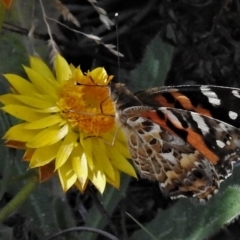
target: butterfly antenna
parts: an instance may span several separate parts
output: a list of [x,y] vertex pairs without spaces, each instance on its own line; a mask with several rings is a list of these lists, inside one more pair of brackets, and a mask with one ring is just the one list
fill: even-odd
[[117,51],[118,67],[118,78],[119,82],[121,80],[120,77],[120,57],[119,46],[119,42],[118,27],[118,13],[115,13],[115,21],[116,37],[116,43]]

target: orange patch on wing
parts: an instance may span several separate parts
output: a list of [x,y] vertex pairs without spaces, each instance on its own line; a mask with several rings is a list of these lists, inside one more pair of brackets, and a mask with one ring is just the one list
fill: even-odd
[[219,157],[207,147],[203,140],[202,136],[195,132],[190,128],[183,128],[180,122],[172,121],[165,115],[165,119],[160,119],[156,112],[157,111],[146,111],[142,113],[141,116],[145,118],[150,119],[155,123],[166,129],[168,131],[176,135],[176,134],[172,129],[168,127],[166,123],[166,119],[168,119],[176,128],[181,129],[182,129],[188,133],[187,138],[187,142],[191,145],[202,154],[210,161],[214,164],[217,164],[218,160],[219,162]]
[[157,95],[155,98],[156,102],[159,103],[159,106],[170,107],[174,107],[174,103],[169,103],[166,98],[162,95]]
[[208,116],[212,116],[210,112],[206,109],[198,105],[197,107],[193,106],[189,98],[186,96],[178,92],[171,92],[171,94],[175,100],[175,102],[173,103],[169,103],[166,98],[162,95],[159,95],[155,97],[155,99],[159,104],[159,106],[170,107],[175,107],[176,100],[177,101],[183,106],[183,109],[196,112],[203,115]]
[[209,110],[205,109],[198,105],[199,106],[194,107],[191,102],[189,98],[184,95],[180,93],[171,93],[175,99],[179,101],[180,102],[184,109],[196,112],[203,115],[207,116],[211,116],[211,112],[210,114]]
[[174,98],[181,103],[181,104],[184,108],[185,109],[189,110],[193,108],[193,106],[191,102],[187,96],[186,98],[186,96],[176,92],[177,93],[171,93]]
[[[193,131],[189,128],[183,130],[186,130],[188,132],[187,141],[190,144],[201,153],[210,161],[214,164],[218,164],[217,163],[219,160],[218,156],[213,153],[205,144],[203,140],[202,136]],[[175,125],[174,122],[173,124]]]

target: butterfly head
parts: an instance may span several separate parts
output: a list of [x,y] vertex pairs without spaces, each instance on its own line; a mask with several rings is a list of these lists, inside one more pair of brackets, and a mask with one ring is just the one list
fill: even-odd
[[112,82],[110,86],[110,95],[112,100],[115,104],[116,110],[123,110],[129,107],[135,106],[142,105],[141,101],[125,87],[125,84],[119,83],[114,83]]
[[112,82],[110,86],[110,94],[111,98],[114,103],[118,102],[121,97],[125,95],[126,89],[125,84],[119,83],[114,83]]

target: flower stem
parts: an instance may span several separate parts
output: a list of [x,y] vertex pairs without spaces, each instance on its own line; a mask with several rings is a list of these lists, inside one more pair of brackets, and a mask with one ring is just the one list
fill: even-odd
[[38,176],[36,175],[31,175],[27,180],[24,186],[12,200],[0,211],[0,223],[1,223],[13,212],[25,201],[38,184]]

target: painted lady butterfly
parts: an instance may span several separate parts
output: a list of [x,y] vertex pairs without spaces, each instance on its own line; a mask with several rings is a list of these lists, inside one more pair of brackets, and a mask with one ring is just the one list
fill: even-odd
[[129,149],[135,165],[141,176],[149,179],[158,181],[161,189],[172,198],[183,197],[194,197],[202,201],[208,200],[212,195],[218,191],[220,183],[230,176],[234,165],[240,158],[240,123],[240,89],[214,86],[183,86],[155,88],[138,92],[133,94],[122,84],[119,83],[111,85],[111,98],[115,103],[116,113],[116,119],[124,129],[127,135]]

